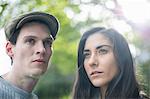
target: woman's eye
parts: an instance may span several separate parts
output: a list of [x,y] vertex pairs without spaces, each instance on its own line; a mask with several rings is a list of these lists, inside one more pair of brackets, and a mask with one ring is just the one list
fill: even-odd
[[108,50],[106,49],[99,49],[98,53],[99,51],[99,54],[104,55],[102,54],[107,54],[108,52]]
[[84,53],[84,58],[89,58],[90,56],[90,54],[88,53]]

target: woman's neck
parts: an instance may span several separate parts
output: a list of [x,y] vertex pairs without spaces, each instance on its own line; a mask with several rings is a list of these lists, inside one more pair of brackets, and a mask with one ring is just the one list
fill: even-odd
[[100,88],[101,96],[102,99],[105,99],[106,92],[107,88],[107,86],[104,86]]

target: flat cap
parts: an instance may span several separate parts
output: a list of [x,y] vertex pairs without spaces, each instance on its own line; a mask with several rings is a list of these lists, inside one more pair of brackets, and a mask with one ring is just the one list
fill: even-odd
[[5,31],[6,39],[9,40],[10,40],[10,39],[18,29],[19,29],[26,23],[33,21],[40,21],[47,25],[50,31],[53,38],[55,39],[59,28],[59,23],[57,19],[57,18],[50,14],[43,12],[31,12],[29,13],[23,14],[17,17],[12,19],[11,21],[6,24],[4,29]]

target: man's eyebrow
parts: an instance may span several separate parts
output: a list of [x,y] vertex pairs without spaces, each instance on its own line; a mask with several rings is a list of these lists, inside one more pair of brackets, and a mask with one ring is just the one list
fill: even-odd
[[[34,39],[38,38],[38,37],[31,35],[27,35],[29,36],[24,36],[24,38],[34,38]],[[43,40],[50,40],[54,41],[54,39],[50,36],[51,37],[47,37]]]
[[54,39],[50,34],[50,36],[45,38],[44,40],[51,40],[53,43]]
[[35,36],[30,35],[28,36],[24,36],[24,38],[38,38]]
[[53,41],[55,40],[51,37],[47,37],[46,39],[45,37],[45,40],[49,40]]

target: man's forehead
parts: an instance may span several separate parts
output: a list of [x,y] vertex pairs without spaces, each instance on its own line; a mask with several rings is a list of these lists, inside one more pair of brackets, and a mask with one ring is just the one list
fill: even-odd
[[44,23],[39,21],[30,21],[32,22],[25,23],[21,28],[21,29],[25,27],[38,26],[40,26],[44,29],[42,30],[46,30],[50,35],[51,31],[48,26]]
[[[51,40],[54,40],[54,39],[51,34],[44,31],[44,32],[43,31],[38,31],[38,30],[31,30],[31,27],[30,30],[26,29],[21,31],[21,30],[19,35],[18,38],[22,39],[22,38],[51,39]],[[31,30],[31,31],[30,30]]]
[[47,32],[50,36],[51,33],[49,29],[45,24],[33,23],[28,23],[24,25],[23,25],[20,31],[25,30],[23,31],[36,32],[44,32],[42,31]]

